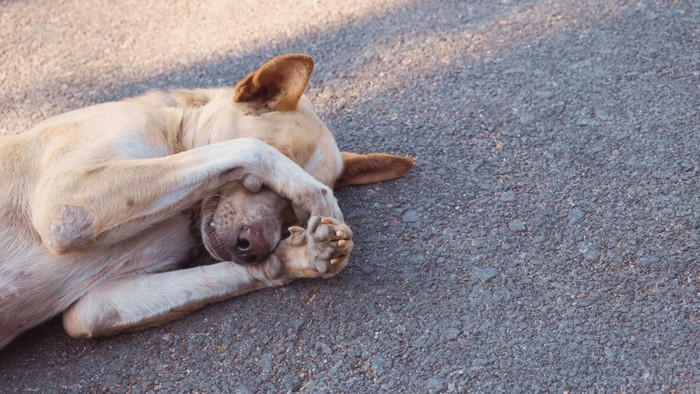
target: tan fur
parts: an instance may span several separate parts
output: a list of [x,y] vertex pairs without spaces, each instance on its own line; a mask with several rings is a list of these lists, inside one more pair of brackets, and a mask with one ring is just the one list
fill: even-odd
[[258,70],[251,73],[238,83],[235,88],[234,103],[251,103],[257,106],[266,108],[273,111],[294,111],[307,85],[314,66],[313,61],[308,55],[291,54],[281,56],[268,62]]
[[[330,277],[345,267],[353,247],[351,230],[343,224],[342,215],[330,188],[338,180],[347,185],[398,177],[410,169],[403,158],[383,159],[379,165],[369,156],[352,156],[352,168],[364,168],[360,171],[343,171],[343,161],[334,139],[302,93],[310,76],[309,58],[299,55],[277,57],[259,69],[249,81],[262,95],[249,90],[243,101],[233,89],[179,90],[168,92],[151,92],[136,98],[88,107],[48,119],[27,132],[14,136],[0,137],[0,174],[4,183],[0,191],[0,348],[28,329],[64,311],[63,323],[70,336],[87,337],[111,334],[165,322],[204,305],[264,287],[278,286],[300,277]],[[295,226],[290,237],[281,241],[281,232],[291,221],[310,217],[307,230]],[[205,250],[222,262],[185,269],[195,257],[203,255]],[[254,266],[234,263],[253,249]],[[385,169],[403,163],[400,171]]]
[[343,160],[343,171],[333,186],[336,190],[349,185],[358,185],[383,181],[398,178],[410,170],[414,164],[412,160],[408,158],[397,157],[392,155],[378,153],[374,153],[367,155],[363,155],[347,152],[342,152],[341,156]]

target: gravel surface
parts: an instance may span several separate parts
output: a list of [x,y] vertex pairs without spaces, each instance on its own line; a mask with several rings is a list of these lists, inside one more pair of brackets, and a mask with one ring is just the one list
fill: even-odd
[[89,104],[131,96],[153,88],[231,85],[266,59],[284,52],[311,53],[318,63],[308,93],[344,150],[381,151],[412,155],[418,167],[399,181],[344,190],[337,195],[355,234],[356,247],[350,267],[330,281],[303,281],[214,305],[165,326],[102,340],[71,340],[54,321],[27,334],[0,353],[0,392],[304,392],[308,393],[569,392],[700,392],[700,2],[696,0],[625,1],[357,0],[349,2],[303,1],[217,1],[0,1],[0,133],[15,133],[48,116]]

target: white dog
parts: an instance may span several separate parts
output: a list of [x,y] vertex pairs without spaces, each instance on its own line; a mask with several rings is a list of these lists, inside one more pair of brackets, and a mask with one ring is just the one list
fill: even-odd
[[[351,230],[343,224],[342,215],[330,187],[381,181],[401,176],[414,166],[410,159],[381,154],[359,155],[340,152],[333,138],[303,95],[314,63],[305,55],[284,55],[271,60],[239,82],[234,89],[184,90],[153,92],[134,99],[97,105],[56,116],[17,136],[0,136],[0,171],[3,181],[0,196],[0,349],[24,331],[62,312],[64,327],[72,337],[94,337],[155,325],[175,318],[204,305],[261,288],[279,286],[297,278],[330,277],[346,266],[353,244]],[[182,269],[207,255],[220,262]],[[286,228],[311,215],[306,229],[292,225],[284,239]]]

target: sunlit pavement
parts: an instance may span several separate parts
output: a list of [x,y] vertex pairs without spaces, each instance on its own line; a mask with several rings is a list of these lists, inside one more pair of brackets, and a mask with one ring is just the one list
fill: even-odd
[[388,1],[221,1],[217,2],[127,1],[9,1],[0,2],[0,133],[18,133],[45,117],[86,105],[132,96],[153,88],[229,86],[270,57],[287,52],[310,53],[317,63],[308,94],[344,150],[393,152],[414,157],[418,166],[405,179],[342,191],[338,195],[357,245],[349,268],[329,281],[304,281],[214,305],[165,326],[102,340],[71,340],[56,320],[26,335],[0,353],[0,392],[81,392],[418,393],[431,392],[697,392],[700,388],[700,75],[700,3],[696,1]]

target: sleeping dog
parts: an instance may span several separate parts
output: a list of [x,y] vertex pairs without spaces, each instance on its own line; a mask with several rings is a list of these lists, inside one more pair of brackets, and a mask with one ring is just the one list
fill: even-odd
[[[351,231],[345,224],[331,188],[384,181],[402,176],[414,166],[411,159],[383,154],[362,155],[340,152],[333,137],[303,94],[313,69],[312,58],[302,55],[286,55],[274,58],[241,80],[233,89],[176,90],[168,92],[152,92],[136,98],[92,106],[49,118],[23,134],[0,137],[0,173],[4,182],[0,192],[0,349],[26,330],[62,312],[64,329],[73,337],[95,337],[156,325],[173,319],[209,303],[263,288],[283,285],[297,278],[331,277],[346,267],[353,244]],[[190,263],[206,254],[216,263],[194,266]],[[295,224],[306,222],[305,229]]]

